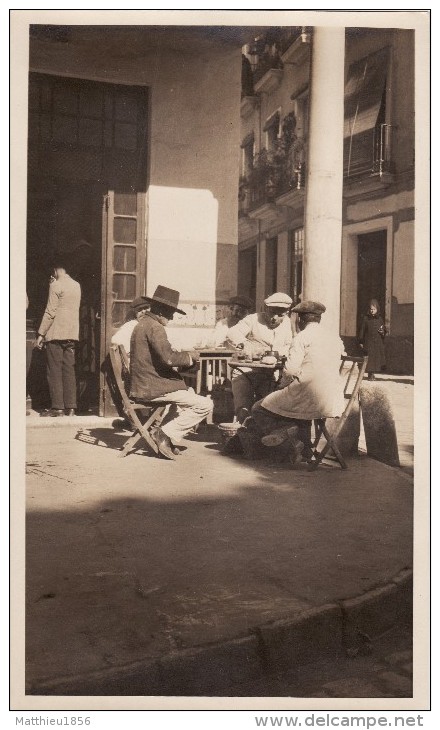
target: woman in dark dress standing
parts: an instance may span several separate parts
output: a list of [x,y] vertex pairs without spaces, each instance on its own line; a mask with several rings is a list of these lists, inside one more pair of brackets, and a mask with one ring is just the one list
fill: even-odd
[[384,322],[380,314],[378,303],[376,299],[372,299],[368,306],[368,312],[364,317],[361,326],[359,340],[360,345],[366,355],[368,355],[368,361],[367,366],[368,380],[375,380],[374,374],[384,369],[386,364],[385,355],[384,340],[386,333]]

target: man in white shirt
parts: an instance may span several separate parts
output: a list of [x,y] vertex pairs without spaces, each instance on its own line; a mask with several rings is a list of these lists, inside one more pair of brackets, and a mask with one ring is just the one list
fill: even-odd
[[[287,294],[278,292],[264,299],[265,308],[263,312],[248,315],[229,330],[227,338],[230,343],[235,346],[243,345],[243,351],[247,356],[262,355],[268,351],[278,352],[279,356],[287,355],[292,341],[292,329],[289,315],[293,301]],[[242,423],[250,413],[253,403],[269,393],[273,383],[273,373],[255,372],[243,368],[243,373],[235,374],[232,380],[232,387],[235,414]]]
[[253,423],[262,435],[261,442],[266,446],[278,446],[289,439],[297,451],[298,458],[303,448],[304,440],[309,447],[309,424],[315,419],[340,416],[344,408],[343,383],[339,373],[344,346],[339,336],[327,331],[320,323],[325,307],[322,303],[307,300],[294,307],[292,311],[298,313],[299,333],[293,340],[285,365],[279,389],[269,394],[253,406],[252,413]]
[[111,339],[111,343],[117,345],[123,345],[128,357],[130,359],[130,346],[131,336],[140,319],[141,319],[150,308],[149,300],[146,297],[142,296],[133,300],[131,304],[132,318],[123,324],[114,334]]

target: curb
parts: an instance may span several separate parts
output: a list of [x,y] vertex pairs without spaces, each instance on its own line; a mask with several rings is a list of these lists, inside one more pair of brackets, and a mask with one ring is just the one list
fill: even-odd
[[98,426],[112,426],[115,428],[119,426],[122,428],[125,420],[120,416],[106,417],[101,417],[96,415],[72,416],[65,416],[58,418],[42,418],[36,413],[26,417],[26,428],[55,428],[73,426],[79,427]]
[[356,651],[362,646],[399,624],[412,620],[412,570],[404,569],[388,583],[358,596],[304,611],[291,618],[275,621],[252,629],[249,635],[220,643],[174,652],[159,658],[106,669],[96,672],[36,683],[25,691],[29,695],[112,696],[209,696],[224,695],[238,683],[255,681],[282,669],[290,669],[323,656],[329,657]]

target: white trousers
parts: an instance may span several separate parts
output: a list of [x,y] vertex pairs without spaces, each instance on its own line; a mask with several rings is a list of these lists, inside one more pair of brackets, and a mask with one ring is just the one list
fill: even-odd
[[175,391],[154,399],[151,401],[156,403],[165,402],[171,403],[162,422],[161,427],[163,431],[174,443],[178,444],[185,435],[195,426],[207,417],[213,411],[213,402],[210,398],[196,394],[192,387],[187,390],[181,390]]

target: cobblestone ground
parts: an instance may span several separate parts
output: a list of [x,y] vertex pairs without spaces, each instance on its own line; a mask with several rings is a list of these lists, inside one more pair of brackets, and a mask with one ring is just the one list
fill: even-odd
[[249,696],[339,698],[371,698],[412,697],[412,638],[410,626],[402,626],[394,629],[373,643],[363,655],[359,654],[353,657],[341,656],[335,659],[326,659],[306,665],[289,673],[274,675],[257,683],[241,685],[233,689],[233,696]]

